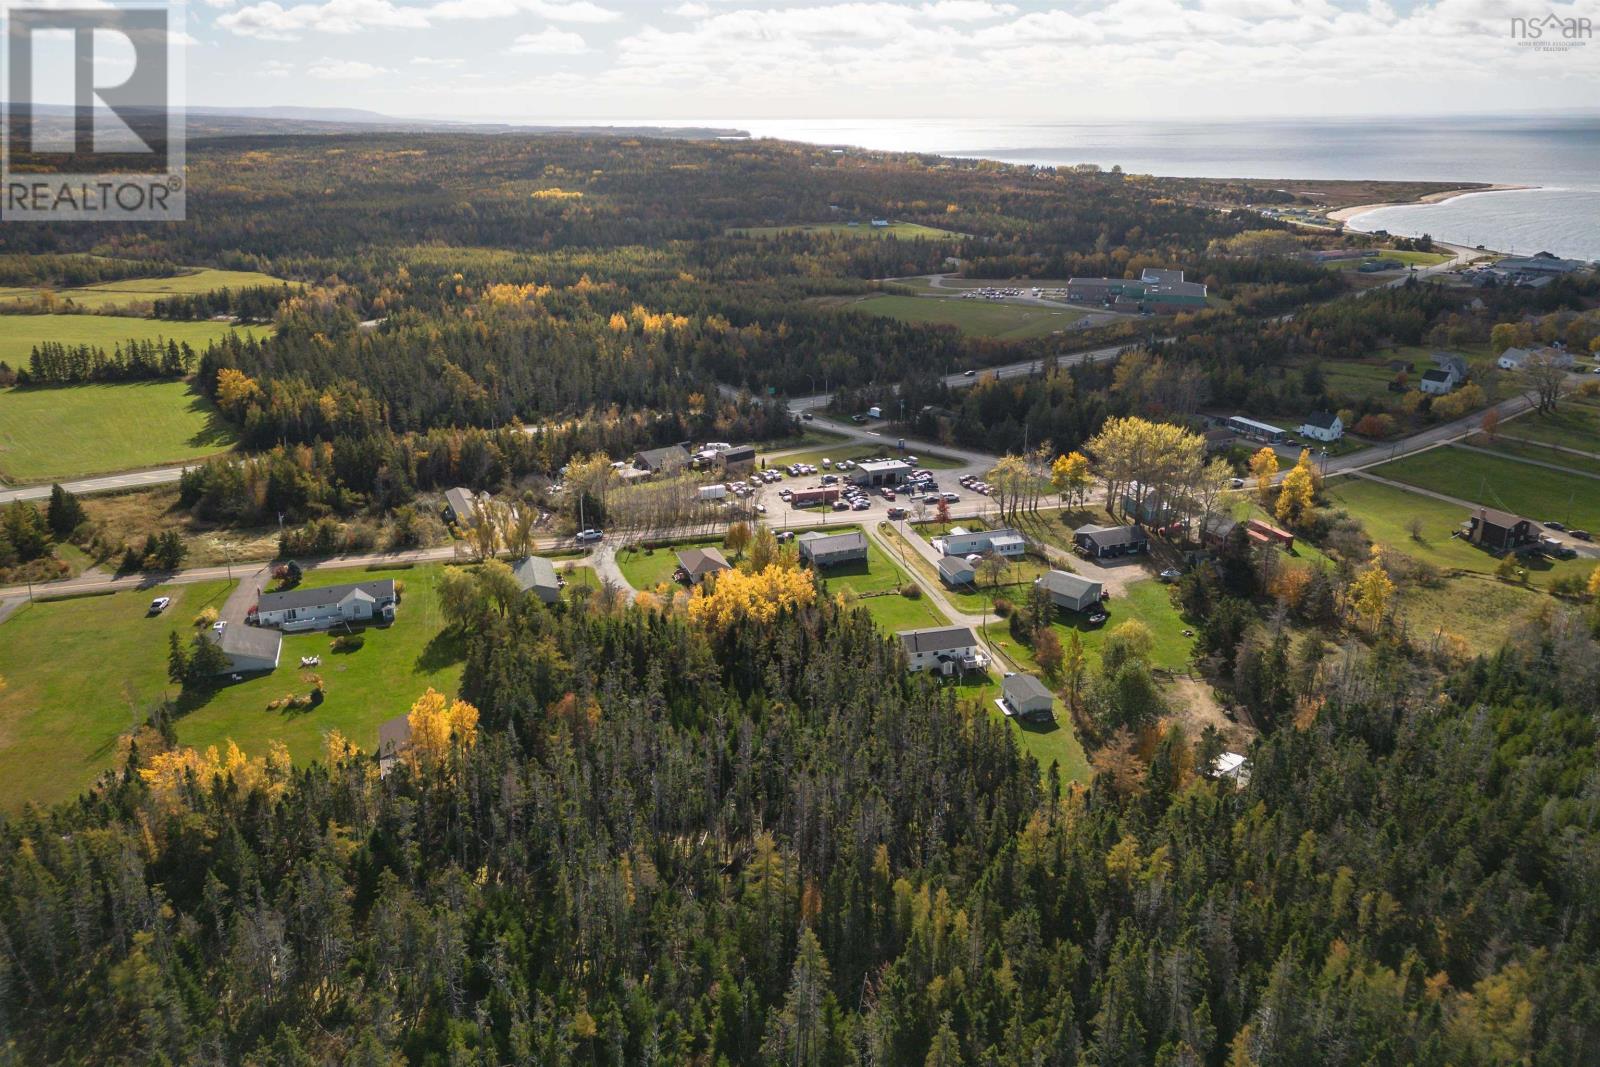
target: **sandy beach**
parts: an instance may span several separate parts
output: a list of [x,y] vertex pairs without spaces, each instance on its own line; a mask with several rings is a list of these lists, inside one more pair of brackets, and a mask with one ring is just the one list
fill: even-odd
[[1496,184],[1482,187],[1457,189],[1427,194],[1412,201],[1374,203],[1342,208],[1328,213],[1327,217],[1332,221],[1347,222],[1356,215],[1382,208],[1422,204],[1439,203],[1459,196],[1481,193],[1509,191],[1518,191],[1539,188],[1538,186],[1511,184]]

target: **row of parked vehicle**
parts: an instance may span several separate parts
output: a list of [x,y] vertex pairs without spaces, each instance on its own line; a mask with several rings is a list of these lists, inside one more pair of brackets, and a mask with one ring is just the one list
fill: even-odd
[[963,475],[959,483],[972,491],[984,495],[989,495],[992,491],[992,486],[988,483],[981,480],[977,475]]

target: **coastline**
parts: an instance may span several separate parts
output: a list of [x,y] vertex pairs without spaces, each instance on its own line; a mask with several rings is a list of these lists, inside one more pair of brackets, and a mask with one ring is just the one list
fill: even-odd
[[1487,186],[1449,190],[1428,194],[1411,201],[1373,203],[1342,208],[1328,213],[1327,218],[1332,221],[1347,223],[1355,216],[1382,208],[1439,203],[1461,196],[1482,193],[1514,191],[1525,191],[1540,188],[1540,186],[1517,184],[1495,184]]

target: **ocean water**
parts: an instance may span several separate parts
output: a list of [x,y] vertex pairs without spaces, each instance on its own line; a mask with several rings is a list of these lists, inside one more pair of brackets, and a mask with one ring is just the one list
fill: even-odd
[[1009,122],[1002,119],[847,120],[693,119],[669,124],[735,127],[756,136],[894,151],[911,151],[1043,165],[1094,163],[1131,172],[1174,176],[1303,179],[1371,179],[1475,182],[1537,186],[1538,192],[1461,197],[1436,205],[1407,206],[1356,216],[1355,229],[1382,228],[1412,237],[1427,231],[1438,239],[1510,252],[1548,251],[1577,258],[1600,259],[1600,111],[1579,113],[1454,117],[1184,122]]

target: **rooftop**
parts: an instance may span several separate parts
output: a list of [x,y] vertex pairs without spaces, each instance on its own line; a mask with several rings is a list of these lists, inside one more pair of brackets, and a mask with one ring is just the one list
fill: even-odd
[[684,549],[676,554],[680,565],[692,580],[698,580],[707,574],[731,568],[717,547]]
[[977,641],[970,627],[961,626],[929,628],[901,631],[896,635],[908,653],[942,652],[976,647]]
[[1053,694],[1039,679],[1030,674],[1018,673],[1006,676],[1002,681],[1002,690],[1008,701],[1020,701],[1044,698],[1053,700]]
[[1303,424],[1323,429],[1332,429],[1338,417],[1335,413],[1327,411],[1317,411],[1308,416]]
[[861,548],[865,548],[867,543],[866,535],[860,531],[850,531],[832,534],[825,534],[813,531],[801,535],[799,541],[807,545],[810,551],[826,553]]
[[1036,583],[1041,585],[1048,590],[1066,596],[1078,598],[1090,593],[1098,594],[1101,588],[1101,583],[1064,570],[1053,569],[1036,579]]
[[287,610],[339,602],[353,593],[362,594],[376,601],[393,601],[395,597],[394,579],[380,579],[370,581],[321,587],[301,588],[262,595],[258,602],[258,613]]
[[1086,525],[1075,530],[1075,536],[1086,536],[1092,539],[1098,544],[1107,546],[1130,543],[1149,539],[1146,534],[1137,526],[1129,525],[1110,526]]
[[512,564],[513,573],[521,589],[525,591],[536,588],[553,589],[560,587],[554,565],[544,557],[528,556]]

